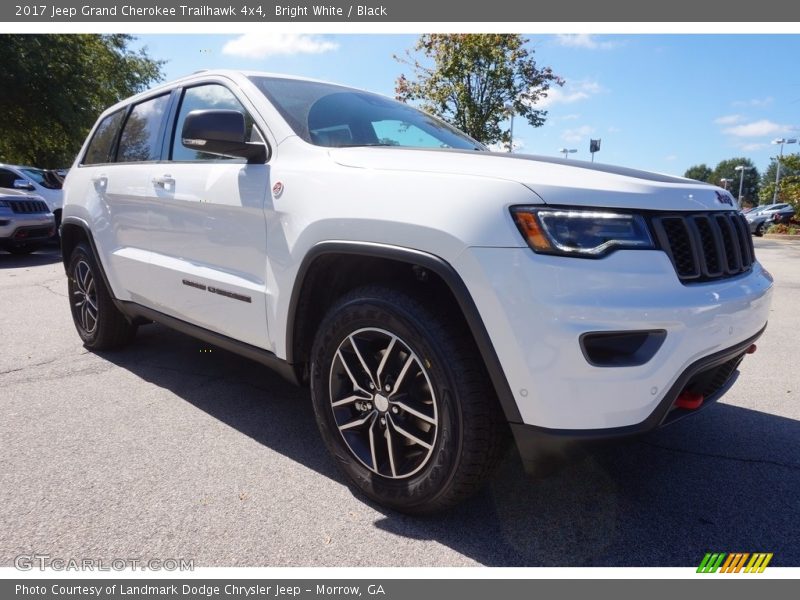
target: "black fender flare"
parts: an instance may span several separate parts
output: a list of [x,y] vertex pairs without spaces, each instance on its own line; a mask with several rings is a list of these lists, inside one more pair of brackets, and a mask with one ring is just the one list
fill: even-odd
[[290,363],[294,362],[294,345],[296,314],[306,276],[314,262],[322,256],[332,254],[347,254],[366,257],[387,259],[419,266],[429,270],[439,276],[448,287],[457,301],[485,364],[505,416],[510,423],[522,423],[522,417],[496,352],[482,318],[469,291],[459,274],[447,261],[433,254],[409,248],[368,242],[338,241],[319,242],[311,248],[304,258],[298,270],[291,293],[287,317],[286,348],[286,360]]

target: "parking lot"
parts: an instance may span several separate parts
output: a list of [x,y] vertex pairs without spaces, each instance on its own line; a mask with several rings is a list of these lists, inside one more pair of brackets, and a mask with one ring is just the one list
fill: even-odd
[[797,338],[800,327],[800,243],[758,238],[757,256],[777,280],[770,324],[755,353],[744,360],[739,381],[722,401],[690,419],[638,439],[591,450],[555,474],[538,478],[525,476],[518,458],[510,454],[484,492],[447,514],[422,519],[403,516],[368,503],[350,491],[323,447],[313,419],[308,393],[288,384],[266,368],[158,326],[141,327],[136,343],[119,353],[90,354],[82,347],[70,318],[63,267],[56,246],[22,257],[0,253],[0,566],[12,566],[17,554],[41,553],[66,558],[193,558],[196,566],[696,566],[706,551],[774,552],[774,566],[800,566],[800,405],[800,373]]

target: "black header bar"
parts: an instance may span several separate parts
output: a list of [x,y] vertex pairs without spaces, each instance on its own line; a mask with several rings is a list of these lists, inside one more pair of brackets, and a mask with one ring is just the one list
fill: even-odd
[[567,2],[554,2],[550,0],[493,0],[486,2],[411,0],[383,0],[376,2],[365,0],[361,3],[337,0],[321,2],[273,2],[242,0],[54,0],[13,0],[0,6],[0,19],[6,23],[32,22],[37,23],[60,22],[228,22],[255,23],[278,22],[429,22],[445,23],[560,22],[699,22],[712,24],[723,23],[774,22],[783,24],[800,21],[800,3],[783,0],[761,0],[757,6],[737,6],[735,0],[673,0],[669,2],[643,2],[639,0],[571,0]]

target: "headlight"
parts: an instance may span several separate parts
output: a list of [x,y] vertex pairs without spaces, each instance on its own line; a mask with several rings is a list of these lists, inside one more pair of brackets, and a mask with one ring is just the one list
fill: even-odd
[[529,207],[511,207],[512,215],[520,231],[533,250],[540,253],[591,258],[598,258],[616,249],[653,249],[655,246],[645,220],[641,215],[592,210],[575,210],[569,209]]

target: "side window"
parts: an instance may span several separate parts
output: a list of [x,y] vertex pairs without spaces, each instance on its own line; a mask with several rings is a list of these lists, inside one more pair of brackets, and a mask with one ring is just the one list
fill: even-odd
[[114,142],[121,126],[125,111],[120,110],[104,118],[95,131],[89,144],[81,164],[88,165],[98,164],[112,162],[113,158],[112,154]]
[[0,169],[0,187],[7,188],[13,188],[14,181],[20,177],[8,169]]
[[263,142],[263,139],[254,124],[253,119],[231,91],[219,84],[207,84],[185,89],[176,120],[172,138],[171,161],[207,161],[228,160],[241,161],[245,159],[230,158],[206,153],[187,148],[181,143],[181,134],[186,116],[193,110],[220,109],[235,110],[244,114],[245,122],[246,140]]
[[166,94],[135,105],[124,125],[120,139],[117,155],[117,162],[129,162],[150,161],[160,159],[160,134],[163,117],[168,105],[169,95]]

